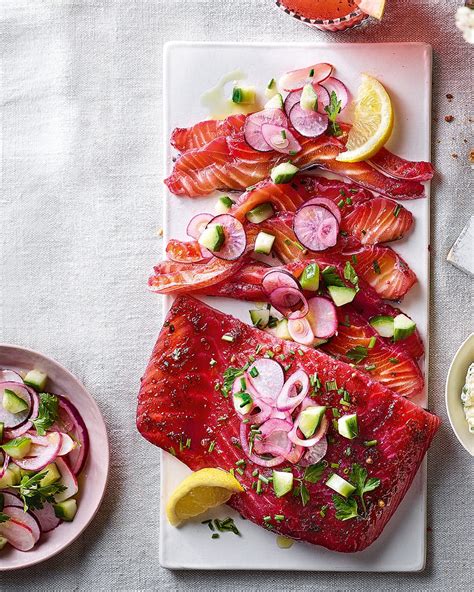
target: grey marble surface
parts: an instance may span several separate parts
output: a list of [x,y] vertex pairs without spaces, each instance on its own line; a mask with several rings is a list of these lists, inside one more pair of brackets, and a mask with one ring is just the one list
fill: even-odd
[[[104,504],[91,526],[68,550],[32,570],[0,575],[1,590],[301,590],[466,590],[472,587],[473,463],[449,430],[443,399],[445,377],[451,359],[460,342],[472,331],[473,281],[445,262],[447,252],[472,212],[472,174],[466,158],[472,143],[469,106],[472,102],[472,51],[454,27],[455,0],[389,0],[384,23],[334,36],[312,31],[277,10],[270,0],[113,0],[3,0],[0,19],[3,66],[2,114],[3,180],[0,201],[0,341],[32,347],[59,360],[82,380],[99,404],[108,425],[112,448],[111,478]],[[434,47],[433,120],[433,160],[438,172],[432,188],[432,258],[430,406],[444,421],[429,455],[428,562],[424,573],[408,575],[387,574],[229,573],[168,572],[158,566],[158,451],[139,437],[134,428],[135,401],[140,377],[160,326],[160,301],[145,290],[146,276],[162,248],[157,232],[161,218],[162,169],[161,104],[162,43],[169,40],[332,41],[340,42],[423,41]],[[451,123],[444,122],[446,114],[455,116]]]

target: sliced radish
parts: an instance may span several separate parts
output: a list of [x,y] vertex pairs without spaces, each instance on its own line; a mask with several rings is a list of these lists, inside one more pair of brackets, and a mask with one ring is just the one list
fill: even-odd
[[[317,84],[312,84],[313,88],[318,96],[318,112],[325,114],[325,107],[329,105],[330,101],[330,97],[328,92],[324,86]],[[289,93],[286,98],[284,104],[284,110],[289,118],[291,110],[295,105],[300,103],[301,96],[302,94],[302,90],[298,90]]]
[[8,369],[1,369],[0,372],[0,382],[17,382],[21,384],[25,383],[24,382],[20,375],[16,372]]
[[333,66],[326,63],[319,63],[308,67],[288,72],[281,77],[279,81],[279,87],[283,88],[286,91],[293,91],[302,89],[304,85],[309,81],[314,83],[318,83],[328,78],[332,74]]
[[27,551],[33,548],[36,541],[31,529],[24,524],[16,521],[13,518],[0,524],[0,536],[6,538],[10,545],[16,549],[22,551]]
[[267,152],[273,150],[272,146],[266,142],[263,136],[262,127],[265,124],[269,124],[286,128],[288,127],[288,120],[283,110],[279,109],[266,109],[259,112],[253,113],[247,117],[244,126],[244,136],[247,143],[256,150],[262,152]]
[[300,415],[298,416],[291,431],[288,435],[288,438],[295,444],[307,448],[312,447],[322,439],[326,432],[328,427],[328,419],[324,416],[322,417],[320,425],[315,434],[311,438],[307,439],[303,439],[298,436],[299,422]]
[[64,433],[61,433],[61,446],[58,453],[58,456],[64,456],[68,454],[73,450],[75,449],[77,445],[69,435]]
[[304,466],[308,466],[320,462],[325,456],[327,452],[328,446],[327,438],[323,437],[313,446],[308,449],[303,456],[300,461],[300,465]]
[[39,471],[51,463],[57,458],[61,445],[62,440],[60,432],[49,432],[45,437],[40,436],[28,435],[33,442],[28,456],[21,459],[13,459],[14,463],[24,470]]
[[294,91],[289,93],[285,99],[284,104],[284,109],[288,117],[289,117],[291,110],[292,109],[294,105],[299,104],[301,98],[302,90],[298,90],[300,91]]
[[[301,369],[299,369],[290,376],[285,383],[277,399],[277,408],[282,411],[288,411],[296,408],[305,398],[308,392],[310,384],[308,375]],[[298,386],[300,387],[298,392]]]
[[83,420],[79,412],[73,404],[67,399],[61,395],[57,395],[59,400],[59,421],[57,426],[52,426],[60,431],[67,431],[76,444],[76,446],[67,456],[67,460],[73,473],[77,475],[82,469],[87,458],[89,447],[89,438],[87,429]]
[[270,459],[265,459],[260,457],[250,450],[249,441],[249,424],[241,423],[240,430],[240,441],[242,448],[246,455],[251,461],[260,466],[268,467],[272,467],[276,466],[280,464],[285,460],[285,456],[281,455]]
[[323,134],[327,129],[329,121],[328,117],[325,113],[321,113],[318,111],[307,111],[303,109],[299,103],[292,107],[290,114],[290,122],[297,132],[306,137],[317,137]]
[[340,224],[342,218],[340,209],[331,199],[322,197],[316,197],[311,199],[304,204],[305,206],[312,205],[319,205],[324,207],[327,209],[336,217],[338,224]]
[[[39,406],[39,397],[37,393],[31,388],[24,385],[19,385],[17,382],[15,386],[26,388],[31,398],[31,402],[30,413],[28,419],[20,425],[16,426],[18,427],[4,429],[4,440],[9,440],[14,439],[21,436],[34,426],[32,420],[37,418]],[[14,384],[16,383],[7,383],[10,384]]]
[[272,418],[259,426],[259,439],[255,439],[254,446],[255,452],[260,455],[265,454],[271,454],[274,456],[284,456],[290,452],[291,446],[291,442],[288,438],[288,433],[293,429],[293,423],[287,420]]
[[19,497],[17,495],[10,492],[4,491],[0,491],[0,498],[3,494],[3,505],[4,507],[9,506],[13,507],[22,508],[23,510],[23,503]]
[[309,312],[307,317],[310,323],[315,336],[321,339],[326,339],[333,336],[337,331],[338,324],[336,307],[331,301],[323,297],[315,297],[308,300]]
[[[32,400],[31,389],[25,385],[14,381],[5,381],[0,384],[0,420],[3,424],[5,429],[13,429],[21,426],[26,423],[31,414],[32,408]],[[2,404],[1,399],[6,390],[11,391],[18,397],[24,401],[29,406],[26,410],[16,413],[12,413],[6,410]]]
[[[284,383],[284,372],[282,367],[277,361],[267,358],[260,358],[253,363],[249,368],[247,372],[248,380],[254,388],[264,400],[270,403],[274,403],[280,392]],[[256,372],[259,373],[255,377],[251,374]]]
[[312,330],[311,326],[309,322],[306,318],[300,318],[297,313],[296,319],[294,316],[295,313],[291,313],[288,318],[288,331],[292,339],[296,342],[305,345],[311,345],[313,342],[315,337]]
[[12,519],[16,522],[22,524],[27,527],[31,531],[35,541],[35,543],[39,540],[41,533],[39,525],[37,521],[32,515],[32,514],[23,510],[23,508],[16,506],[7,506],[5,505],[2,511],[6,514]]
[[346,107],[349,101],[349,93],[346,86],[338,79],[333,77],[328,77],[322,84],[322,85],[331,97],[331,92],[335,92],[337,100],[341,101],[341,111]]
[[31,511],[31,512],[37,520],[39,524],[42,533],[46,533],[51,531],[55,529],[62,521],[62,520],[57,517],[54,511],[53,505],[47,502],[42,509],[36,509]]
[[293,229],[299,242],[305,247],[312,251],[322,251],[335,245],[337,241],[339,226],[336,218],[329,210],[324,207],[316,205],[305,205],[295,214],[293,222]]
[[67,489],[55,495],[56,502],[60,502],[70,498],[75,495],[78,491],[78,485],[77,480],[75,476],[67,464],[62,458],[58,457],[56,460],[56,465],[61,475],[61,480],[60,478],[59,483]]
[[236,260],[244,253],[247,243],[246,234],[242,223],[233,216],[229,214],[223,214],[217,216],[212,219],[212,224],[218,224],[223,227],[225,238],[224,243],[220,250],[213,253],[213,255],[221,259],[228,260]]
[[271,305],[283,315],[287,316],[293,312],[293,319],[303,318],[308,313],[308,307],[306,299],[303,293],[299,290],[289,287],[276,288],[270,295],[269,298]]
[[262,280],[262,289],[268,297],[275,289],[283,287],[291,287],[300,290],[300,285],[297,279],[290,273],[286,271],[276,270],[269,270],[264,276]]
[[263,124],[261,128],[264,139],[273,149],[281,153],[288,154],[295,154],[301,150],[301,146],[290,131],[283,127],[270,124]]
[[303,454],[304,450],[304,448],[300,446],[296,446],[294,445],[289,454],[285,457],[287,461],[293,464],[297,464],[300,460]]
[[214,215],[206,213],[200,213],[193,217],[190,221],[186,229],[187,235],[196,240],[198,240],[204,230],[209,222],[213,219]]

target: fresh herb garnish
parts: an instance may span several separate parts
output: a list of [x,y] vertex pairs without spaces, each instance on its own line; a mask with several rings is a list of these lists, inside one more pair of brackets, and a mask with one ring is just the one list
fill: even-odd
[[324,471],[326,467],[326,463],[322,461],[318,462],[318,463],[308,466],[305,470],[303,477],[303,479],[311,483],[317,483],[322,477]]
[[363,444],[366,447],[372,447],[377,445],[378,441],[376,440],[372,440],[368,441],[364,441]]
[[390,358],[389,359],[390,363],[395,364],[397,364],[399,362],[398,358],[392,357]]
[[398,203],[397,206],[394,208],[393,213],[394,217],[396,217],[397,218],[401,209],[401,207]]
[[24,506],[25,511],[32,509],[42,509],[45,502],[46,503],[54,503],[54,496],[59,493],[65,490],[67,488],[57,483],[53,483],[45,486],[41,486],[40,481],[47,475],[48,471],[43,471],[30,476],[31,475],[24,475],[21,480],[20,484],[15,486],[11,486],[12,488],[17,489]]
[[258,370],[255,366],[250,369],[249,373],[252,378],[256,378],[259,374]]
[[379,264],[377,260],[374,260],[373,263],[373,268],[376,274],[380,274],[381,272],[381,270]]
[[339,114],[341,110],[341,101],[337,99],[336,93],[332,90],[330,97],[330,101],[329,105],[324,108],[328,116],[330,122],[328,128],[329,133],[337,137],[343,134],[339,125],[336,121],[336,119]]
[[336,268],[333,266],[329,266],[322,270],[322,275],[326,286],[335,286],[344,287],[344,283],[338,274]]
[[306,506],[310,499],[310,494],[307,488],[304,483],[300,481],[299,485],[294,488],[293,491],[293,496],[296,497],[300,497],[301,502],[303,506]]
[[274,86],[276,83],[275,79],[273,78],[272,78],[267,85],[267,89],[271,90]]
[[359,287],[358,282],[359,279],[355,271],[355,270],[349,261],[347,261],[344,268],[344,278],[349,281],[353,284],[357,291],[359,291]]
[[354,495],[360,496],[364,513],[366,512],[366,507],[364,498],[364,494],[374,490],[380,485],[380,479],[376,478],[368,478],[367,469],[356,463],[353,463],[350,475],[350,481],[356,488]]
[[366,358],[367,358],[368,354],[367,348],[363,346],[358,345],[353,348],[349,349],[346,353],[346,357],[356,363],[360,363],[362,361]]
[[242,376],[244,372],[243,368],[230,367],[225,370],[223,377],[223,385],[222,390],[227,396],[231,392],[234,383],[237,378]]
[[337,519],[343,521],[354,518],[358,516],[358,508],[356,500],[353,498],[345,499],[341,496],[336,494],[332,497],[336,513],[335,515]]
[[59,404],[58,397],[52,394],[46,393],[39,393],[39,399],[40,399],[37,418],[32,420],[38,435],[43,436],[45,435],[47,430],[55,423],[59,416]]
[[376,343],[376,337],[374,336],[372,336],[370,340],[368,345],[368,349],[373,349]]
[[326,381],[325,385],[326,391],[328,391],[337,390],[338,388],[336,380],[332,380],[330,381]]
[[216,519],[215,518],[213,522],[216,529],[220,532],[232,532],[240,537],[242,535],[236,526],[232,518],[229,517],[223,520]]
[[9,519],[10,521],[10,516],[2,512],[0,512],[0,523],[3,523],[8,521]]

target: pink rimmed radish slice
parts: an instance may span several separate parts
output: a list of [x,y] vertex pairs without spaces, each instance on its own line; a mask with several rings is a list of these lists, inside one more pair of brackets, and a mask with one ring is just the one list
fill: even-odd
[[329,120],[327,115],[318,111],[308,111],[303,109],[299,103],[292,107],[290,114],[290,121],[295,130],[305,137],[317,137],[323,134],[327,129]]
[[247,244],[246,234],[242,223],[233,216],[229,214],[221,214],[212,219],[211,224],[219,225],[223,228],[225,239],[221,248],[217,251],[213,252],[213,255],[221,259],[232,261],[238,259],[245,251]]
[[333,336],[337,331],[338,323],[336,307],[331,301],[323,297],[314,297],[308,300],[309,311],[307,317],[315,336],[321,339],[327,339]]
[[283,110],[281,109],[266,109],[247,116],[244,126],[244,136],[247,143],[256,150],[262,152],[268,152],[274,150],[272,146],[266,142],[262,132],[262,126],[265,124],[270,124],[284,128],[288,128],[288,120]]
[[55,529],[62,521],[62,520],[57,517],[54,511],[53,505],[49,503],[45,503],[42,509],[37,509],[30,511],[34,516],[38,522],[42,533],[46,533],[51,531]]
[[28,436],[32,441],[32,445],[29,452],[29,456],[19,459],[13,459],[14,463],[24,470],[39,471],[56,460],[60,449],[62,440],[60,432],[51,432],[44,436],[35,436],[29,433]]
[[0,382],[16,382],[21,384],[25,383],[24,382],[21,376],[16,372],[9,369],[1,369],[0,372]]
[[17,506],[7,506],[5,505],[2,511],[6,514],[12,519],[16,522],[22,524],[28,528],[32,532],[34,539],[35,543],[39,540],[41,533],[40,527],[37,521],[29,512],[25,512],[24,509]]
[[13,518],[0,524],[0,536],[4,537],[12,547],[20,551],[28,551],[34,547],[36,541],[31,529],[24,524],[16,521]]
[[[19,425],[11,428],[5,428],[3,436],[5,440],[10,440],[21,436],[33,427],[33,420],[37,418],[39,406],[39,396],[32,388],[16,383],[2,383],[10,385],[9,390],[13,390],[18,396],[20,389],[24,389],[24,400],[26,400],[26,390],[30,397],[31,405],[28,418]],[[0,394],[2,391],[2,387],[0,384]],[[14,388],[11,388],[12,384]]]
[[293,429],[293,422],[288,420],[272,418],[259,426],[259,439],[255,439],[254,444],[254,449],[257,454],[261,455],[266,454],[270,454],[274,456],[284,456],[290,452],[291,446],[291,442],[288,437],[288,433]]
[[61,433],[61,444],[60,448],[58,452],[58,456],[64,456],[71,453],[76,447],[77,445],[69,435],[64,433]]
[[194,216],[190,221],[187,227],[186,231],[187,235],[196,240],[198,240],[204,230],[209,222],[214,218],[214,215],[207,213],[201,213]]
[[301,150],[301,146],[290,131],[283,127],[271,124],[263,124],[261,128],[264,139],[273,149],[281,153],[288,154],[295,154]]
[[303,439],[298,436],[298,432],[300,419],[300,414],[297,418],[291,431],[288,435],[289,438],[294,444],[308,448],[313,446],[321,440],[326,433],[328,426],[328,421],[325,416],[322,417],[321,422],[315,434],[311,438],[307,439]]
[[335,245],[338,237],[339,227],[337,220],[333,214],[326,208],[318,205],[305,205],[298,210],[294,217],[293,224],[293,229],[299,242],[305,247],[312,251],[322,251]]
[[[249,368],[247,372],[247,380],[258,393],[263,400],[273,404],[278,396],[284,384],[284,371],[280,364],[274,360],[266,358],[260,358],[253,363]],[[251,375],[256,373],[256,377]]]
[[341,212],[340,208],[330,199],[321,197],[315,197],[305,202],[304,206],[315,205],[319,205],[324,207],[327,209],[336,217],[338,224],[340,224],[342,219]]
[[61,431],[67,431],[77,446],[67,455],[68,463],[73,473],[77,475],[82,469],[87,458],[89,447],[89,438],[87,429],[83,420],[79,412],[76,408],[69,400],[62,396],[58,395],[59,403],[59,421],[52,427]]
[[295,313],[291,313],[288,318],[288,331],[293,341],[294,341],[300,344],[310,346],[313,342],[315,337],[312,330],[311,326],[309,322],[305,317],[302,318],[297,314],[295,318]]
[[285,458],[289,462],[293,464],[298,464],[304,452],[304,448],[300,446],[293,445],[293,446],[289,454],[287,454]]
[[324,458],[327,453],[328,445],[327,438],[323,437],[305,452],[304,456],[301,458],[300,463],[301,466],[307,466],[318,463]]
[[297,279],[290,273],[286,271],[276,270],[269,270],[264,276],[262,280],[262,289],[268,297],[275,289],[283,287],[291,287],[300,290],[301,288],[299,283]]
[[6,491],[1,491],[0,494],[3,495],[3,506],[6,507],[6,506],[22,508],[23,510],[24,505],[20,498],[16,494]]
[[290,71],[283,75],[279,80],[279,87],[283,88],[286,91],[293,91],[302,89],[307,82],[319,83],[331,76],[333,70],[333,66],[327,63],[319,63],[301,69]]
[[240,442],[243,450],[246,455],[251,461],[260,466],[270,468],[278,465],[285,461],[285,456],[275,456],[274,458],[268,459],[262,458],[253,452],[253,450],[251,451],[249,443],[249,432],[250,428],[249,424],[245,423],[241,423],[240,428]]
[[74,496],[78,491],[78,485],[77,480],[75,476],[67,464],[62,458],[58,457],[56,460],[56,464],[57,468],[61,475],[61,479],[59,480],[59,484],[65,487],[65,490],[56,494],[55,497],[56,502],[61,502]]
[[349,92],[344,84],[338,79],[333,77],[328,77],[322,84],[328,93],[330,98],[333,91],[335,93],[338,101],[341,101],[341,111],[346,107],[349,101]]
[[[25,385],[14,381],[7,381],[0,383],[0,422],[2,422],[5,429],[10,429],[17,428],[25,424],[31,415],[32,407],[32,398],[31,389]],[[2,400],[5,392],[8,393],[10,392],[23,401],[27,406],[25,410],[14,413],[12,413],[3,407]]]
[[287,316],[293,312],[293,319],[303,318],[307,314],[308,310],[307,300],[302,292],[297,289],[289,287],[282,287],[274,290],[269,296],[270,303],[275,309],[283,315]]
[[286,381],[277,399],[277,408],[282,411],[288,411],[296,408],[305,398],[308,392],[310,384],[308,375],[301,369],[295,371]]
[[[325,107],[329,105],[330,101],[329,93],[322,85],[318,84],[313,84],[312,86],[318,97],[318,108],[317,110],[321,113],[325,114]],[[289,118],[291,110],[295,105],[300,103],[301,96],[302,94],[302,90],[298,90],[289,93],[285,99],[284,104],[284,110]]]

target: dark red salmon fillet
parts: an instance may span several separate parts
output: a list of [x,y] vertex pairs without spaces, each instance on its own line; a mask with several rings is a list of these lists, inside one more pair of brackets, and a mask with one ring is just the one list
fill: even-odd
[[221,136],[229,136],[241,130],[246,119],[245,115],[238,114],[229,116],[224,120],[205,120],[187,128],[175,128],[172,133],[171,138],[171,145],[181,152],[184,152],[190,149],[198,148]]
[[406,160],[390,152],[383,147],[377,154],[370,159],[370,163],[387,175],[395,178],[412,180],[417,181],[427,181],[432,179],[434,175],[434,169],[430,163],[421,161],[415,162]]
[[[342,362],[335,360],[316,350],[300,347],[298,353],[293,352],[294,345],[274,338],[196,300],[183,296],[175,301],[157,341],[141,384],[138,400],[137,428],[147,440],[167,451],[171,451],[194,471],[209,466],[229,471],[245,453],[238,447],[240,423],[231,400],[224,397],[220,390],[224,371],[230,366],[243,366],[251,356],[260,357],[271,351],[286,365],[286,377],[301,367],[310,375],[317,373],[323,387],[315,394],[315,401],[341,413],[357,412],[360,436],[350,441],[339,435],[331,424],[328,434],[329,446],[325,459],[328,464],[317,483],[305,482],[310,497],[305,506],[299,498],[290,494],[278,499],[269,483],[259,495],[252,487],[254,469],[269,478],[271,471],[255,465],[247,459],[243,476],[237,475],[245,489],[244,493],[232,497],[229,504],[254,523],[263,526],[265,516],[284,515],[284,521],[272,523],[272,532],[308,542],[341,552],[361,551],[376,540],[402,500],[412,481],[439,425],[438,418]],[[346,478],[353,464],[367,469],[369,477],[380,479],[380,486],[364,496],[366,511],[357,497],[360,516],[343,521],[336,517],[333,492],[325,483],[332,471]],[[333,388],[346,389],[350,400],[348,409],[341,405],[341,393]],[[293,476],[303,478],[303,469],[292,464]],[[233,344],[222,340],[223,334],[231,334],[235,340]],[[375,440],[377,444],[368,448],[363,442]],[[179,446],[190,438],[190,448]]]

